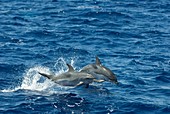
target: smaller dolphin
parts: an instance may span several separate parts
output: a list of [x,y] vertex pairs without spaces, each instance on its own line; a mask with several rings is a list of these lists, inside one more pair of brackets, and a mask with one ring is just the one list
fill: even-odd
[[75,86],[86,85],[86,88],[88,88],[89,84],[93,82],[94,77],[90,74],[83,72],[76,72],[71,65],[67,64],[68,68],[69,68],[67,72],[57,75],[58,76],[43,73],[37,72],[41,75],[51,80],[60,85],[65,86]]
[[109,81],[114,82],[112,83],[118,84],[118,82],[115,74],[108,68],[107,68],[101,64],[100,60],[97,56],[96,59],[96,63],[94,64],[90,64],[84,67],[79,71],[81,72],[85,72],[91,74],[95,77],[94,81],[98,82]]

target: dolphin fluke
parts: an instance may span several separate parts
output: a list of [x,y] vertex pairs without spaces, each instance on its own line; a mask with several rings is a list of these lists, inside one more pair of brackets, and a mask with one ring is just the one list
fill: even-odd
[[43,73],[38,72],[39,74],[43,76],[49,78],[47,79],[52,79],[53,77],[53,75],[51,75]]

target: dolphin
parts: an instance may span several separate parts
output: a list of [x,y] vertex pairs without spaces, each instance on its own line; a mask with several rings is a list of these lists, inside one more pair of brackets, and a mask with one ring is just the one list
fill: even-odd
[[112,83],[118,84],[118,82],[115,74],[108,68],[107,68],[101,64],[100,60],[96,55],[96,63],[94,64],[90,64],[84,67],[79,71],[82,72],[83,72],[91,74],[95,77],[94,81],[98,82],[109,81],[114,82]]
[[89,84],[93,82],[94,77],[90,74],[83,72],[76,72],[71,65],[67,64],[68,68],[68,71],[64,73],[60,74],[56,76],[52,74],[47,74],[39,72],[38,73],[43,76],[60,85],[65,86],[75,86],[86,85],[86,88],[88,88]]

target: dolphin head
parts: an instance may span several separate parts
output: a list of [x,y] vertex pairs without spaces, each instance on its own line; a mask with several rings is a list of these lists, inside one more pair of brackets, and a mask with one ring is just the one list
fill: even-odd
[[115,74],[108,68],[105,67],[100,64],[101,65],[95,65],[97,66],[96,73],[99,74],[104,75],[106,77],[112,82],[116,84],[118,84],[117,78]]
[[96,73],[99,74],[101,74],[105,76],[112,82],[116,84],[118,84],[117,78],[115,74],[108,68],[102,65],[99,58],[97,56],[96,58],[96,65],[95,63],[97,70],[96,68]]
[[[84,67],[81,71],[82,72],[86,72],[93,75],[96,79],[97,79],[106,80],[104,81],[108,80],[116,84],[118,84],[118,82],[115,74],[108,68],[102,65],[98,57],[96,57],[96,63],[95,64],[91,64]],[[98,75],[95,75],[96,74]]]

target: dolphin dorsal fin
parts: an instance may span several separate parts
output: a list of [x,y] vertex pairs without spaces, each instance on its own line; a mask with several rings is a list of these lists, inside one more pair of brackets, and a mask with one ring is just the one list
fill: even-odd
[[74,72],[74,68],[69,64],[67,64],[68,68],[69,68],[68,72]]
[[101,65],[100,59],[96,56],[96,63],[97,65]]

